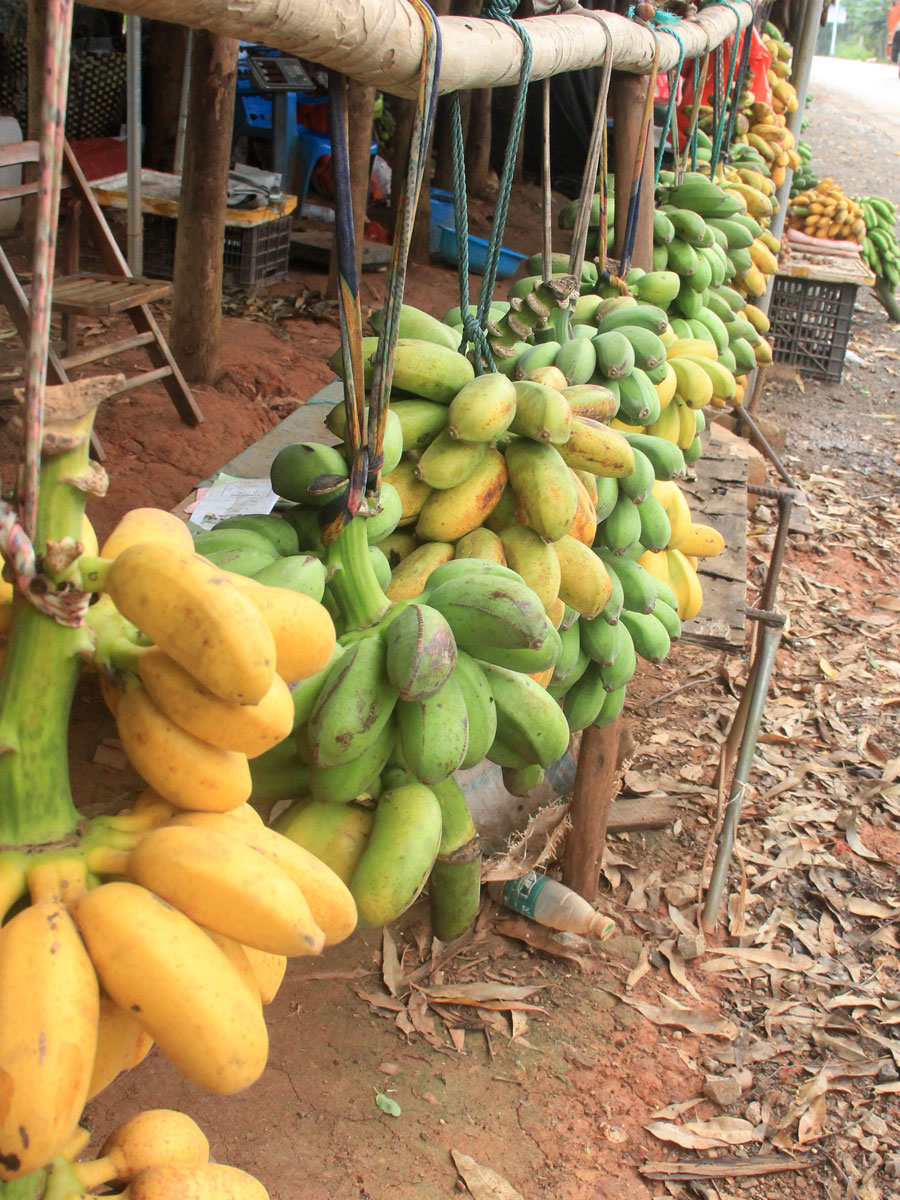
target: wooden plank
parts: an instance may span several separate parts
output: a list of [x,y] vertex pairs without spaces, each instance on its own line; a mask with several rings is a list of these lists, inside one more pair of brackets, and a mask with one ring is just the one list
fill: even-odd
[[611,806],[607,826],[607,834],[663,828],[673,823],[679,814],[679,809],[674,801],[654,799],[641,797],[639,798],[617,798]]
[[153,342],[154,338],[152,333],[137,334],[114,343],[107,343],[95,348],[68,356],[62,359],[63,366],[68,370],[86,365]]
[[747,501],[747,461],[712,422],[703,455],[696,464],[694,476],[680,484],[698,521],[717,528],[725,540],[725,551],[715,558],[701,559],[698,569],[704,600],[700,615],[682,625],[682,640],[731,651],[743,646],[745,637]]

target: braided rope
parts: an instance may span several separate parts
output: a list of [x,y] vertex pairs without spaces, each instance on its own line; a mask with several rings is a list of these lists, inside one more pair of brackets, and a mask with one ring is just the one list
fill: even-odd
[[612,70],[612,34],[606,21],[600,13],[592,10],[585,10],[587,14],[600,23],[606,36],[606,47],[585,168],[574,229],[569,264],[569,272],[581,277],[590,222],[590,210],[597,177],[602,165],[599,247],[602,273],[606,272],[606,242],[608,227],[608,193],[606,182],[607,106]]
[[[685,56],[685,45],[679,33],[673,28],[667,26],[666,31],[677,40],[680,49],[677,65],[668,75],[669,85],[669,99],[661,133],[659,149],[656,162],[654,178],[654,188],[658,185],[666,144],[670,129],[678,125],[673,120],[676,104],[677,86]],[[677,136],[673,129],[672,139],[673,153],[677,164],[676,141]]]

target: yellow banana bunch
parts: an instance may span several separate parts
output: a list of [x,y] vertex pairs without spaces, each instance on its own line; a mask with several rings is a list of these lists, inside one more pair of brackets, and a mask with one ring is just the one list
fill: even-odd
[[[333,620],[321,604],[301,593],[221,570],[183,546],[182,523],[158,510],[146,509],[127,514],[102,548],[115,554],[92,561],[103,593],[88,615],[95,639],[95,661],[103,670],[101,687],[116,720],[120,741],[134,768],[157,793],[179,808],[224,812],[245,803],[252,787],[248,760],[274,747],[291,733],[295,710],[288,683],[320,672],[335,649]],[[131,539],[152,536],[153,542]]]
[[252,1084],[265,1067],[269,1044],[261,1007],[275,997],[288,957],[311,954],[348,936],[356,926],[356,906],[347,886],[315,856],[265,825],[248,805],[228,813],[186,812],[147,792],[127,812],[91,821],[77,849],[31,856],[9,851],[0,858],[3,908],[26,886],[32,900],[0,928],[0,1069],[11,1084],[0,1118],[0,1180],[15,1179],[41,1167],[61,1153],[73,1134],[86,1101],[145,1056],[154,1043],[194,1083],[218,1094],[231,1094]]
[[866,227],[862,208],[858,202],[845,195],[840,187],[830,176],[820,180],[816,187],[791,198],[787,216],[789,226],[801,230],[809,236],[841,240],[853,240],[862,245],[866,235]]
[[125,1185],[125,1191],[118,1194],[128,1200],[138,1197],[144,1200],[219,1200],[267,1200],[267,1190],[253,1177],[239,1169],[209,1162],[209,1142],[200,1127],[186,1114],[170,1109],[154,1109],[137,1114],[114,1130],[103,1143],[98,1158],[76,1162],[90,1138],[88,1130],[79,1127],[61,1156],[53,1164],[48,1188],[56,1194],[75,1200],[91,1195],[110,1184]]

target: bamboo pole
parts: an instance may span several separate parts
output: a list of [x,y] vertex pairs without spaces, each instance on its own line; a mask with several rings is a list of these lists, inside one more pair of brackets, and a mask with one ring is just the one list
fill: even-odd
[[[245,0],[89,0],[93,7],[166,20],[233,38],[258,42],[335,69],[358,81],[399,96],[414,98],[423,47],[422,25],[408,0],[253,0],[251,5]],[[440,92],[512,85],[518,81],[523,48],[517,33],[504,23],[461,16],[441,16],[442,52]],[[533,43],[531,81],[600,64],[606,56],[608,42],[604,27],[584,10],[528,18],[526,24]],[[739,19],[741,29],[752,21],[753,7],[745,0],[736,0],[734,6],[712,4],[678,26],[687,59],[699,57],[734,33]],[[611,31],[614,68],[640,74],[649,71],[655,50],[652,32],[627,18],[610,13],[603,16]],[[660,71],[676,67],[681,49],[675,37],[660,29]]]

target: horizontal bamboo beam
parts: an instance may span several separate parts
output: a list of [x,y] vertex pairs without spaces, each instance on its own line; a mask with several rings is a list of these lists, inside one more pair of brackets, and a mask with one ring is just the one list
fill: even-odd
[[[415,97],[423,42],[422,24],[407,0],[84,0],[93,7],[171,22],[269,46],[343,72],[348,77],[398,96]],[[443,46],[440,92],[509,86],[518,82],[522,51],[520,39],[513,29],[498,21],[449,16],[440,18]],[[606,56],[608,39],[602,23],[584,9],[533,17],[524,22],[532,39],[533,55],[531,78],[535,80],[601,64]],[[739,17],[741,29],[750,24],[754,7],[745,0],[736,0],[735,5],[712,4],[677,26],[688,59],[699,57],[734,33]],[[602,14],[612,36],[613,68],[639,74],[649,72],[654,50],[653,36],[647,27],[612,13]],[[672,69],[678,62],[679,44],[671,34],[659,30],[660,69]]]

